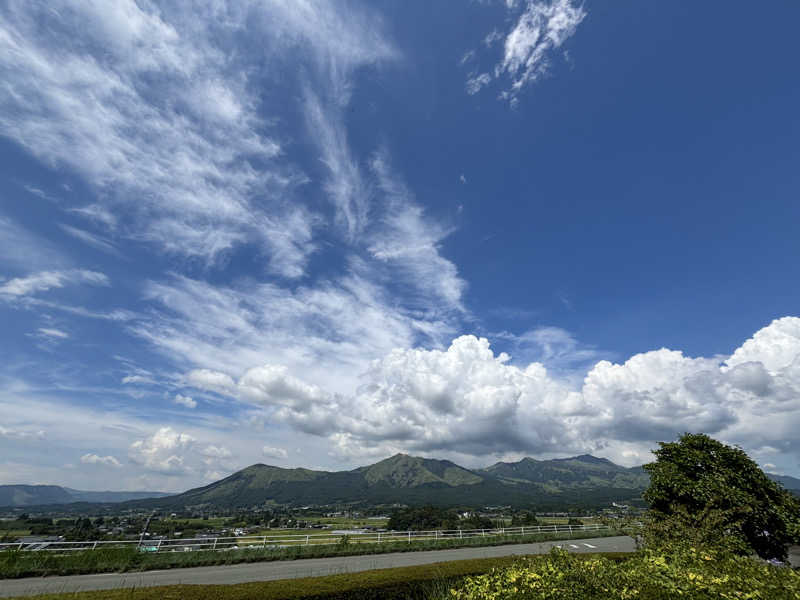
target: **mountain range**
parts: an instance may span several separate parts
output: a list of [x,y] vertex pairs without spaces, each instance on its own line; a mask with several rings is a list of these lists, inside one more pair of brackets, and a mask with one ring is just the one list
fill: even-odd
[[[398,454],[374,464],[347,471],[319,471],[301,468],[289,469],[261,464],[252,465],[216,482],[175,495],[143,492],[81,492],[55,486],[0,486],[0,506],[25,506],[74,502],[123,502],[126,508],[152,509],[207,508],[243,508],[266,504],[281,505],[380,504],[497,505],[537,506],[541,508],[592,507],[607,505],[612,501],[641,502],[641,495],[649,483],[649,476],[641,466],[626,468],[605,459],[587,455],[559,459],[541,460],[526,457],[517,462],[499,462],[484,469],[468,469],[449,461]],[[769,476],[800,495],[800,479],[784,476]]]
[[115,503],[147,498],[156,498],[169,495],[162,492],[96,491],[84,491],[53,485],[0,485],[0,506],[24,507],[26,506],[64,504],[79,502],[98,503]]

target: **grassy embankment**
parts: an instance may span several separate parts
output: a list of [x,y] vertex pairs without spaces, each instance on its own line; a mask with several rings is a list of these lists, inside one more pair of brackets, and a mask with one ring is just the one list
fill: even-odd
[[[129,548],[113,548],[83,551],[61,554],[53,552],[26,552],[12,551],[0,552],[0,578],[16,578],[34,576],[83,574],[109,572],[122,572],[216,565],[335,556],[376,554],[394,552],[418,551],[465,547],[488,546],[570,539],[569,535],[559,531],[559,534],[539,534],[520,536],[454,539],[423,541],[362,544],[352,543],[347,544],[294,546],[285,548],[254,548],[226,551],[145,553]],[[574,534],[571,538],[605,537],[618,534],[610,529],[596,532],[582,532]]]
[[[304,599],[331,600],[436,600],[446,597],[452,587],[461,584],[467,576],[483,574],[512,566],[518,559],[513,556],[437,563],[423,566],[407,567],[307,578],[231,585],[203,586],[182,585],[120,590],[113,590],[28,596],[26,600],[299,600]],[[624,560],[629,554],[604,554],[610,560]],[[580,555],[588,558],[594,555]]]

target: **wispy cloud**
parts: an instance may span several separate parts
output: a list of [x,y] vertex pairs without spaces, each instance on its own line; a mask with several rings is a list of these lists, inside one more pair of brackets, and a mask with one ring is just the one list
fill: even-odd
[[[503,57],[494,67],[483,72],[474,71],[467,77],[466,90],[469,95],[476,94],[495,80],[509,81],[510,85],[504,83],[498,96],[515,105],[522,89],[540,79],[548,70],[553,52],[561,47],[574,33],[587,14],[583,6],[571,0],[528,0],[522,3],[524,8],[509,32],[504,35],[494,30],[484,38],[484,44],[488,49],[503,38]],[[507,5],[512,14],[518,11],[516,1]]]
[[38,328],[37,331],[40,335],[45,336],[50,338],[61,339],[67,339],[69,336],[69,334],[61,330],[53,328]]
[[102,237],[72,226],[64,224],[59,224],[60,228],[69,235],[101,251],[117,256],[122,256],[114,245],[109,241]]
[[[293,185],[300,180],[295,168],[281,160],[281,147],[258,112],[259,101],[247,78],[248,67],[236,61],[226,45],[248,27],[244,14],[229,8],[225,28],[212,15],[225,13],[225,7],[196,6],[196,14],[186,14],[167,3],[157,11],[149,5],[126,0],[109,4],[50,3],[43,5],[11,1],[0,12],[0,67],[4,80],[14,82],[0,90],[0,131],[46,163],[78,172],[98,190],[100,208],[77,208],[111,226],[111,206],[121,214],[119,225],[122,235],[153,243],[167,252],[198,258],[210,263],[239,244],[253,242],[265,249],[271,270],[290,277],[301,275],[309,251],[310,225],[303,209],[288,202]],[[253,168],[253,160],[265,167]]]
[[13,297],[26,296],[56,288],[61,288],[66,285],[83,283],[93,285],[106,286],[110,285],[108,277],[102,273],[88,270],[75,269],[62,271],[43,271],[24,277],[13,278],[0,285],[0,296]]

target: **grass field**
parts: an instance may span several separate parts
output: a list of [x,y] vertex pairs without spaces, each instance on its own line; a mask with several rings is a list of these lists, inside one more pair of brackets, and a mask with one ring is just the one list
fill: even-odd
[[360,555],[478,546],[488,546],[569,539],[573,537],[604,537],[618,534],[611,529],[597,532],[583,532],[572,537],[566,532],[518,536],[432,540],[428,541],[376,543],[368,544],[301,545],[282,548],[258,547],[225,551],[144,553],[132,548],[112,548],[82,551],[61,554],[54,552],[28,552],[10,551],[0,552],[0,578],[16,578],[34,576],[140,571],[161,569],[309,558],[318,558],[331,556]]

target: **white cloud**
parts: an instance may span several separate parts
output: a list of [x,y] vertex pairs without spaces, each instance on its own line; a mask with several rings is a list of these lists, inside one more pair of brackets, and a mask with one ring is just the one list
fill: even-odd
[[466,84],[466,90],[469,95],[473,95],[477,93],[492,81],[492,76],[488,73],[482,73],[468,78]]
[[0,425],[0,437],[4,437],[10,439],[19,439],[23,440],[28,439],[38,439],[40,440],[45,438],[45,432],[42,430],[34,430],[36,431],[15,429],[10,428]]
[[37,331],[40,335],[52,338],[61,339],[65,339],[69,337],[69,334],[61,330],[53,328],[38,328]]
[[412,291],[405,296],[414,300],[413,308],[429,313],[452,310],[463,311],[462,296],[467,284],[459,275],[455,265],[440,254],[440,245],[452,230],[424,216],[424,209],[416,202],[412,193],[398,176],[392,171],[386,151],[374,157],[371,165],[376,177],[382,203],[379,220],[369,238],[368,250],[375,259],[391,266],[396,274],[394,284],[403,280]]
[[[522,12],[511,30],[504,36],[494,29],[484,40],[484,45],[488,48],[504,37],[502,60],[494,67],[493,73],[470,74],[467,81],[466,88],[468,94],[475,94],[494,80],[505,78],[510,79],[510,85],[500,93],[500,97],[509,100],[512,104],[516,104],[520,91],[526,86],[535,82],[545,74],[549,67],[551,54],[573,35],[587,14],[583,6],[571,0],[526,0]],[[510,2],[507,9],[516,13],[517,2]]]
[[265,446],[262,449],[262,453],[265,457],[277,459],[281,460],[288,458],[288,451],[282,448]]
[[126,385],[135,384],[153,384],[154,380],[150,376],[144,375],[129,375],[122,378],[121,382]]
[[66,285],[83,283],[91,285],[105,286],[110,285],[108,278],[102,273],[87,270],[73,269],[61,271],[43,271],[24,277],[13,278],[0,285],[0,296],[26,296],[56,288],[61,288]]
[[369,188],[363,178],[359,165],[353,157],[348,144],[340,107],[334,103],[324,107],[319,97],[307,90],[305,101],[305,111],[309,128],[322,154],[322,160],[329,172],[329,178],[325,185],[325,190],[335,208],[335,218],[338,225],[343,228],[348,240],[354,241],[366,226],[369,206]]
[[170,427],[162,427],[146,439],[133,442],[130,446],[128,455],[132,462],[143,467],[148,470],[167,475],[180,475],[186,473],[190,468],[185,456],[193,447],[196,443],[196,439],[187,434],[178,432]]
[[197,402],[190,396],[185,396],[181,394],[176,394],[174,398],[174,403],[184,406],[188,408],[193,409],[197,407]]
[[118,459],[111,455],[101,456],[92,453],[88,453],[81,456],[81,463],[85,464],[100,465],[118,468],[122,466]]

